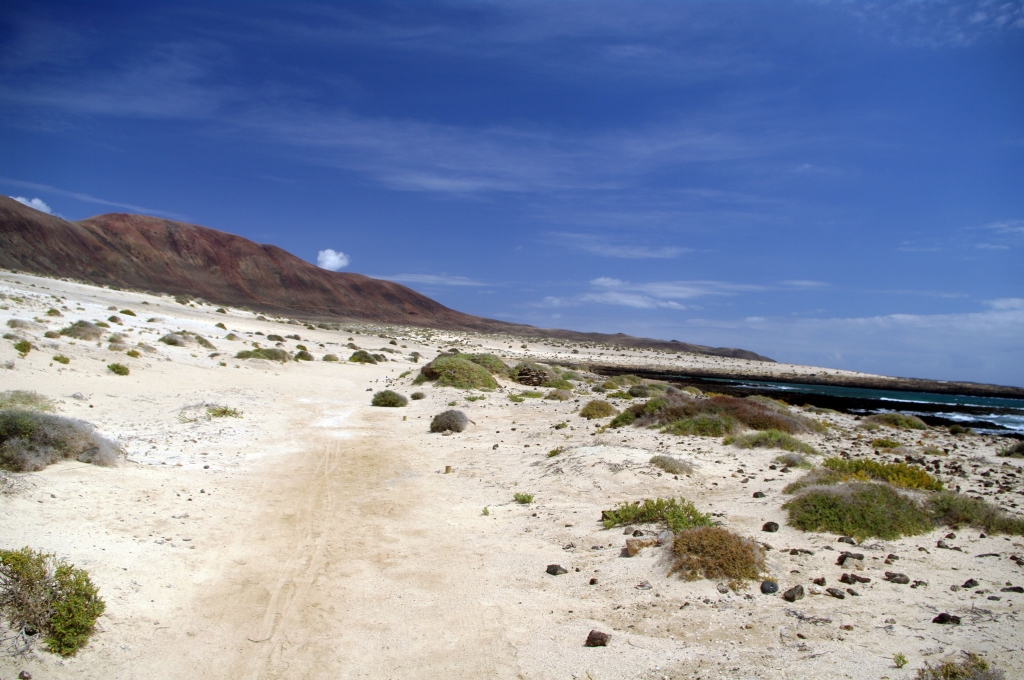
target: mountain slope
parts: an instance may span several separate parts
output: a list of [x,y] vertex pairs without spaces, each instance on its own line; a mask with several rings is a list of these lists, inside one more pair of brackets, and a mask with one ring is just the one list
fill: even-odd
[[353,273],[325,271],[275,246],[258,244],[234,235],[201,226],[141,215],[106,214],[73,223],[41,212],[0,195],[0,267],[46,275],[79,279],[95,284],[198,297],[214,303],[323,320],[351,320],[542,337],[669,349],[761,360],[768,359],[742,349],[716,348],[624,336],[537,328],[469,315],[448,308],[402,285]]

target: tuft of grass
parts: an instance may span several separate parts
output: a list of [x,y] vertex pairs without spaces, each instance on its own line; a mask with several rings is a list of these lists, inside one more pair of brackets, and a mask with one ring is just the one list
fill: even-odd
[[615,428],[620,428],[632,424],[635,420],[635,414],[630,410],[626,410],[613,418],[608,427]]
[[927,429],[927,424],[917,417],[900,413],[883,413],[870,416],[865,421],[897,429],[902,429],[923,430]]
[[134,358],[139,358],[141,355],[141,353],[134,349],[131,349],[126,352],[127,357],[128,356]]
[[504,376],[508,376],[509,372],[508,366],[499,358],[492,354],[460,354],[455,355],[483,367],[490,373],[494,375]]
[[872,440],[870,444],[874,448],[897,448],[901,446],[900,442],[893,440],[885,438],[877,438]]
[[631,397],[640,398],[646,398],[651,396],[651,389],[646,385],[633,385],[627,390],[627,394]]
[[655,455],[650,459],[649,463],[667,473],[676,475],[681,474],[692,474],[694,470],[692,464],[667,455]]
[[315,361],[315,357],[309,351],[305,350],[299,350],[294,356],[294,360],[299,361]]
[[19,550],[0,550],[0,615],[8,629],[27,636],[31,630],[41,635],[50,651],[62,656],[72,656],[87,643],[94,630],[96,619],[105,611],[105,604],[87,572],[52,555],[25,547]]
[[1024,517],[1012,515],[992,504],[980,498],[974,498],[950,491],[944,491],[928,498],[926,504],[936,522],[954,528],[966,525],[995,534],[1024,535]]
[[284,342],[285,338],[280,335],[276,334],[268,334],[266,337],[268,341],[275,342]]
[[420,371],[420,375],[414,380],[414,384],[420,384],[427,381],[432,381],[439,386],[448,386],[463,389],[473,389],[494,388],[498,386],[488,369],[462,356],[449,354],[440,356],[424,366]]
[[47,310],[46,314],[47,316],[56,317],[61,317],[62,315],[60,311],[54,308],[51,308]]
[[567,401],[572,399],[572,393],[564,389],[553,389],[543,398],[547,400]]
[[1024,457],[1024,441],[1019,441],[998,453],[999,457],[1007,457],[1020,458]]
[[126,376],[130,374],[130,369],[126,366],[122,364],[118,363],[107,364],[107,369],[113,373],[120,376]]
[[169,346],[183,347],[187,346],[187,340],[184,335],[176,333],[168,333],[161,337],[158,341]]
[[711,515],[699,512],[694,505],[682,498],[678,499],[672,498],[667,499],[657,498],[630,503],[624,502],[614,509],[602,511],[602,522],[606,529],[625,524],[664,523],[673,531],[679,531],[690,528],[712,526]]
[[570,391],[573,387],[572,383],[560,377],[554,377],[543,382],[541,386],[544,387],[559,391]]
[[713,579],[726,580],[735,591],[743,582],[761,579],[768,572],[763,548],[751,539],[740,536],[720,527],[704,527],[686,529],[678,533],[673,542],[674,563],[670,573],[679,573],[684,580]]
[[940,491],[944,485],[920,467],[902,463],[882,463],[867,459],[849,460],[833,457],[823,461],[821,469],[810,473],[803,478],[792,483],[783,489],[785,493],[792,493],[807,486],[835,484],[848,481],[882,481],[897,487],[933,491]]
[[26,340],[21,340],[13,343],[13,348],[19,353],[21,357],[25,357],[33,348],[31,343]]
[[290,359],[288,352],[279,348],[257,348],[252,350],[243,350],[236,353],[235,358],[240,359],[261,359],[273,361],[286,362]]
[[738,428],[739,424],[736,420],[726,415],[710,414],[712,415],[700,415],[671,422],[663,428],[663,432],[676,435],[687,435],[711,437],[717,437],[724,436]]
[[554,457],[559,455],[565,451],[564,447],[560,446],[553,449],[548,452],[547,457]]
[[241,338],[237,335],[234,333],[228,333],[225,337],[226,340],[233,341],[240,340]]
[[802,455],[798,453],[788,453],[775,457],[774,462],[788,467],[792,467],[808,469],[812,467],[812,465],[810,461]]
[[896,668],[898,669],[902,668],[907,665],[908,661],[907,657],[902,653],[897,653],[893,655],[893,661]]
[[413,400],[422,400],[426,398],[426,394],[420,391],[418,391],[411,394],[410,397]]
[[243,414],[235,408],[218,405],[214,405],[207,408],[206,411],[207,415],[212,418],[217,417],[226,417],[241,418]]
[[849,482],[828,486],[810,486],[799,495],[781,506],[788,511],[788,524],[803,531],[822,531],[855,537],[859,540],[870,537],[891,540],[907,535],[915,535],[925,533],[933,528],[932,517],[916,503],[887,484],[856,482]]
[[447,431],[456,432],[460,432],[464,431],[469,421],[465,413],[457,410],[449,410],[441,413],[434,417],[431,422],[430,427],[430,432],[443,432]]
[[515,493],[513,497],[515,501],[520,504],[529,504],[533,502],[534,496],[533,494]]
[[376,358],[371,354],[364,350],[357,350],[349,357],[348,361],[356,363],[371,364],[376,364],[377,362]]
[[405,407],[408,403],[408,398],[391,390],[383,390],[374,394],[371,401],[371,406],[388,407]]
[[974,434],[972,429],[968,427],[965,427],[959,424],[954,423],[954,424],[948,427],[948,432],[952,435]]
[[8,391],[0,392],[0,409],[5,409],[16,408],[50,412],[54,411],[54,404],[52,400],[34,391],[24,390],[10,390]]
[[338,362],[339,358],[334,354],[326,354],[322,359],[322,361],[329,362]]
[[135,317],[137,316],[135,312],[129,309],[123,309],[118,312],[120,313],[129,316]]
[[482,515],[485,516],[489,516],[490,514],[489,508],[485,506],[482,511]]
[[611,416],[617,415],[618,411],[610,404],[606,401],[600,400],[590,400],[579,412],[580,416],[588,419],[599,419]]
[[82,421],[23,408],[2,408],[0,412],[0,467],[14,472],[37,471],[58,460],[75,459],[83,462],[106,466],[115,465],[119,450],[114,442],[96,433],[92,425]]
[[63,354],[53,355],[52,360],[62,364],[66,365],[70,363],[70,358]]
[[397,377],[400,379],[405,377],[411,374],[411,371],[407,370],[408,371],[404,371]]
[[986,661],[976,654],[967,652],[967,657],[960,662],[952,661],[947,661],[935,666],[926,661],[924,668],[917,669],[916,680],[1003,680],[1005,674],[1000,670],[992,668]]
[[808,444],[797,439],[788,434],[775,430],[768,430],[745,435],[727,437],[722,443],[728,445],[733,445],[739,448],[773,448],[813,455],[820,454],[816,449]]

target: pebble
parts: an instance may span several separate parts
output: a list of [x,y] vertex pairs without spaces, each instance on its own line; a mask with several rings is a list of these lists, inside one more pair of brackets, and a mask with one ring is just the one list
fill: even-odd
[[766,494],[764,492],[758,491],[753,493],[753,498],[765,498]]
[[595,630],[591,630],[586,639],[585,646],[590,647],[603,647],[607,646],[611,639],[611,635],[606,633]]
[[722,594],[726,594],[729,592],[729,588],[725,583],[720,583],[716,585],[718,592]]
[[638,554],[642,548],[653,547],[658,544],[658,539],[654,537],[631,538],[626,540],[626,551],[629,557],[632,557]]
[[885,572],[885,580],[895,584],[906,584],[910,583],[909,577],[904,574],[900,573],[892,572]]
[[783,598],[789,602],[794,602],[804,597],[804,588],[800,585],[796,585],[783,593]]
[[856,566],[863,568],[864,555],[859,553],[854,553],[843,551],[837,560],[836,564],[839,566],[847,566],[847,563],[851,561],[856,561],[860,564],[849,566]]
[[546,571],[548,574],[556,576],[568,573],[567,570],[560,565],[556,564],[551,564],[547,566]]
[[775,522],[766,522],[762,527],[762,531],[767,532],[777,532],[779,529],[779,525]]
[[851,588],[847,588],[846,592],[852,596],[860,596],[859,592],[858,592]]
[[846,584],[850,585],[858,583],[870,583],[871,579],[869,577],[865,577],[854,574],[845,573],[840,577],[840,582]]
[[843,536],[839,538],[836,541],[846,543],[850,545],[856,545],[855,540],[851,537],[847,536]]
[[598,579],[595,577],[594,577],[590,579],[589,584],[592,585],[597,585],[598,583]]
[[1014,586],[1010,587],[1005,587],[1001,589],[1001,592],[1016,593],[1024,593],[1024,587],[1020,586]]
[[635,588],[639,590],[650,590],[653,586],[649,582],[645,580],[638,584]]
[[842,590],[833,587],[829,587],[824,591],[829,595],[838,599],[845,599],[845,594]]
[[973,588],[978,586],[979,582],[972,578],[970,578],[962,584],[961,588]]
[[761,582],[760,589],[762,594],[773,594],[777,592],[779,588],[778,584],[772,581],[766,580]]
[[657,545],[661,546],[664,545],[671,544],[674,540],[675,537],[672,531],[667,530],[658,534],[657,539]]
[[943,612],[936,616],[932,621],[933,623],[959,625],[961,621],[960,617]]
[[825,586],[826,584],[826,579],[823,577],[814,578],[812,582],[816,585],[821,586]]
[[22,670],[18,676],[19,680],[31,680],[33,676],[30,672],[26,670]]

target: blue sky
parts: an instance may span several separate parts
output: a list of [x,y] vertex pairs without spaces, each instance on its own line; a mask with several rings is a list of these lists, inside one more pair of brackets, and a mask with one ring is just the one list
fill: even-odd
[[904,0],[889,2],[619,2],[173,3],[19,3],[0,13],[0,193],[41,202],[68,220],[114,211],[141,212],[197,223],[281,246],[313,263],[325,251],[324,265],[400,281],[460,311],[540,326],[611,332],[747,348],[781,360],[908,376],[1024,384],[1024,2]]

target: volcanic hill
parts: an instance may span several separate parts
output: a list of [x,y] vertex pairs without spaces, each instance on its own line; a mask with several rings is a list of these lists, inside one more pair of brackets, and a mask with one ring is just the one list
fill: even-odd
[[543,329],[465,314],[448,308],[400,284],[358,274],[323,270],[273,245],[258,244],[244,238],[201,226],[141,215],[110,213],[72,222],[36,210],[0,195],[0,268],[79,280],[94,284],[201,298],[212,303],[321,320],[372,322],[594,342],[633,347],[656,348],[765,361],[772,361],[747,350],[711,347],[613,334],[587,333],[556,329]]

